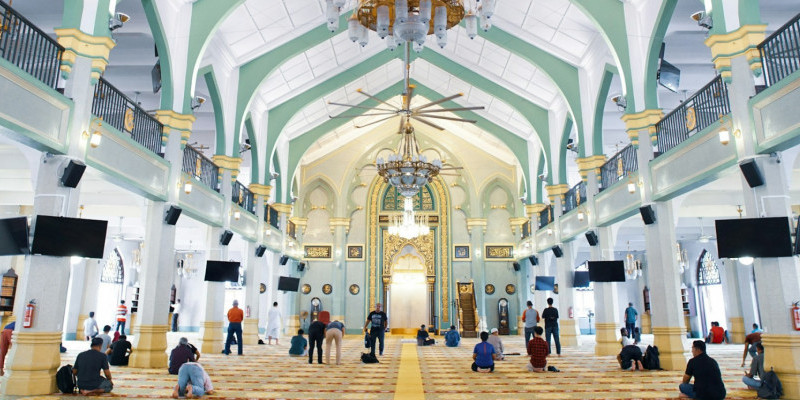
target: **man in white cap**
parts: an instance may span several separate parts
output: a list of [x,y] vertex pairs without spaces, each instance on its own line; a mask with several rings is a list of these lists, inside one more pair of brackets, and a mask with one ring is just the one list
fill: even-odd
[[503,354],[504,350],[502,341],[500,337],[499,338],[499,333],[497,328],[491,328],[491,334],[486,342],[490,343],[494,347],[496,356],[495,360],[504,360],[504,356]]
[[227,317],[229,322],[226,342],[223,353],[227,355],[231,353],[230,349],[230,345],[233,340],[235,333],[238,347],[238,355],[243,355],[242,326],[242,322],[244,317],[242,309],[238,308],[238,300],[233,300],[233,306],[227,313]]

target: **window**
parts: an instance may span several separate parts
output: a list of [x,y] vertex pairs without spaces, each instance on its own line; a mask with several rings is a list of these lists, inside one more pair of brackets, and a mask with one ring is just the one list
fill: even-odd
[[698,261],[697,277],[698,286],[717,285],[721,284],[719,270],[715,261],[711,255],[704,249]]
[[124,267],[121,255],[118,249],[114,248],[106,262],[105,266],[103,268],[101,276],[101,283],[124,284]]

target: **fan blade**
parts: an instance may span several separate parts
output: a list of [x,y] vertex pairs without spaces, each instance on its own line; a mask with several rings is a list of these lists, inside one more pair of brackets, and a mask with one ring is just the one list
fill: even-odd
[[443,176],[461,176],[461,175],[457,173],[455,174],[445,174],[440,172],[438,175]]
[[444,167],[439,170],[460,170],[464,169],[464,167]]
[[368,123],[364,125],[355,125],[356,128],[362,128],[370,126],[387,120],[395,117],[395,115],[393,115],[388,117],[387,117]]
[[397,108],[391,104],[376,97],[365,92],[361,89],[357,89],[356,91],[361,94],[366,96],[369,98],[379,102],[380,103],[387,105],[393,108]]
[[354,108],[370,110],[383,111],[397,111],[397,108],[392,109],[388,109],[375,107],[367,107],[363,106],[346,104],[346,103],[329,102],[326,104],[332,105],[349,107],[350,108]]
[[439,113],[444,112],[470,111],[475,110],[483,110],[486,108],[483,106],[473,106],[471,107],[463,107],[451,108],[439,109],[419,111],[414,111],[414,113],[419,114]]
[[459,93],[454,95],[453,95],[434,101],[421,106],[414,109],[416,110],[413,111],[418,111],[423,109],[449,101],[459,97],[463,96],[463,93]]
[[340,118],[354,118],[361,117],[376,116],[391,115],[393,116],[397,114],[394,110],[390,112],[386,112],[374,113],[365,114],[347,115],[339,115],[333,116],[329,115],[329,118],[333,119]]
[[[441,119],[454,121],[463,122],[474,123],[472,124],[477,123],[477,120],[472,120],[454,117],[450,117],[433,115],[424,115],[425,118]],[[418,118],[419,116],[415,117]]]
[[444,128],[432,122],[426,120],[420,117],[416,116],[414,116],[410,117],[418,121],[442,131],[445,130]]

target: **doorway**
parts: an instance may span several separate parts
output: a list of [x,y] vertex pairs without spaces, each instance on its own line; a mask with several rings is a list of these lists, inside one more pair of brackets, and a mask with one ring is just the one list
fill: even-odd
[[427,325],[430,318],[429,312],[430,308],[426,279],[426,272],[424,260],[412,245],[406,245],[392,266],[393,271],[389,287],[388,300],[389,304],[387,305],[389,326],[392,333],[401,334],[415,334],[422,323]]
[[697,275],[698,289],[700,301],[700,313],[703,336],[707,336],[710,328],[711,322],[719,322],[721,326],[727,330],[731,329],[727,325],[727,317],[725,309],[724,296],[718,267],[714,259],[709,252],[703,250],[699,258],[697,268]]

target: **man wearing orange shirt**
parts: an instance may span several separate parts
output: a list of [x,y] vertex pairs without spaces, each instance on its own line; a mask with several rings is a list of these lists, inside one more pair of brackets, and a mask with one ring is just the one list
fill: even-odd
[[229,322],[225,347],[223,353],[227,355],[231,354],[230,347],[235,333],[238,347],[238,355],[243,355],[242,327],[241,323],[242,323],[244,316],[242,309],[238,308],[238,300],[234,300],[232,308],[228,310],[227,317]]

